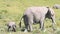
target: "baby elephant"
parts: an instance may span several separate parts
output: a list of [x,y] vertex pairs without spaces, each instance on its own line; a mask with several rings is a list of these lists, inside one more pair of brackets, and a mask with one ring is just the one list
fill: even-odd
[[7,28],[8,26],[8,31],[12,31],[16,32],[16,26],[15,22],[10,21],[9,23],[8,21]]

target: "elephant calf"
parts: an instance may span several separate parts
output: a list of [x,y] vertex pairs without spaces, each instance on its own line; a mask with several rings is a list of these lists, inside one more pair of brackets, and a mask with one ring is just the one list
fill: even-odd
[[16,26],[15,22],[10,21],[7,25],[8,29],[8,31],[12,31],[16,32]]
[[[55,14],[53,9],[48,7],[28,7],[25,11],[22,17],[22,18],[21,18],[22,20],[23,17],[25,26],[25,31],[28,31],[28,29],[31,31],[33,31],[32,24],[34,23],[38,23],[38,21],[40,25],[40,29],[43,30],[44,30],[44,19],[47,18],[51,19],[52,21],[52,26],[54,30],[55,18]],[[20,28],[21,26],[21,20],[20,21],[19,25],[20,23]]]

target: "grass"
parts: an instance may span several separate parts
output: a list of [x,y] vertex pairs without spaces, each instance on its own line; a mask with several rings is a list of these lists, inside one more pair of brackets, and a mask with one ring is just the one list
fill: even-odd
[[[49,7],[53,7],[54,4],[60,4],[60,0],[0,0],[0,34],[11,34],[12,33],[12,34],[60,34],[60,30],[59,29],[60,28],[60,14],[59,13],[60,13],[60,9],[54,9],[55,12],[55,15],[56,15],[56,23],[58,23],[56,24],[56,28],[57,30],[56,31],[52,31],[52,27],[48,27],[51,26],[51,23],[50,22],[52,21],[48,19],[45,20],[45,24],[44,24],[45,25],[46,32],[40,31],[40,30],[38,30],[39,29],[39,24],[33,25],[33,27],[35,30],[33,30],[33,32],[26,32],[26,33],[22,32],[18,26],[21,17],[22,17],[23,13],[27,7],[30,7],[30,6],[49,6]],[[17,32],[7,32],[7,28],[5,24],[10,20],[12,20],[16,22],[17,28],[16,30],[17,30]],[[22,23],[22,27],[24,27],[24,24]],[[46,20],[47,20],[47,21]],[[38,26],[38,27],[37,27]]]

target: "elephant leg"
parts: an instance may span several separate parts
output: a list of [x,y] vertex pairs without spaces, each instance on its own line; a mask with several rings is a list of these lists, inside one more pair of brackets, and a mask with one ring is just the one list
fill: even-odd
[[24,32],[28,32],[28,25],[25,24],[25,28]]
[[32,19],[29,23],[29,27],[30,31],[33,31],[32,24],[33,24],[32,21]]
[[43,22],[45,17],[42,17],[40,20],[40,26],[41,30],[44,30],[44,22]]
[[56,24],[55,20],[55,16],[53,15],[51,18],[52,22],[52,27],[54,31],[55,29],[55,24]]
[[8,32],[10,30],[11,26],[8,26]]
[[26,15],[24,18],[25,29],[24,32],[27,32],[28,30],[28,25],[29,27],[28,22],[28,17]]
[[44,25],[43,21],[40,21],[41,24],[40,25],[41,30],[44,30]]
[[16,28],[14,24],[13,29],[13,31],[16,32]]
[[33,25],[32,27],[33,23],[33,17],[30,17],[29,20],[29,27],[30,31],[33,31]]

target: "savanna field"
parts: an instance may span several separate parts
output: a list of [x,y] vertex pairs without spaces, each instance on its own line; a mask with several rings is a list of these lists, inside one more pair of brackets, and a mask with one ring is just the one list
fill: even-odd
[[[56,17],[55,15],[56,21],[56,26],[55,24],[56,30],[54,32],[52,29],[52,24],[50,19],[46,19],[44,22],[44,26],[46,30],[45,32],[37,30],[39,29],[39,24],[33,25],[34,30],[31,32],[26,32],[26,33],[22,31],[21,30],[19,27],[19,25],[18,25],[20,21],[21,17],[22,17],[25,10],[26,9],[28,8],[26,7],[37,6],[47,6],[52,8],[54,4],[60,4],[60,0],[0,0],[0,34],[60,34],[60,9],[54,9],[53,7],[53,9],[55,12]],[[17,26],[16,30],[18,31],[15,32],[7,32],[7,26],[5,24],[9,21],[11,20],[15,21]],[[22,19],[22,29],[24,26],[24,24]]]

